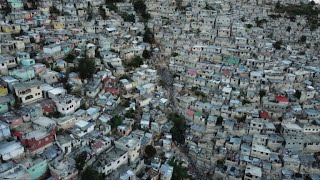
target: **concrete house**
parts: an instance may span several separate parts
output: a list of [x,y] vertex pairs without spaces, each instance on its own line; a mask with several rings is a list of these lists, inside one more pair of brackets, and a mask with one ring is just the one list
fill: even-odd
[[18,158],[18,157],[23,155],[24,153],[24,148],[21,144],[20,142],[14,141],[1,141],[0,144],[0,155],[2,160],[6,161],[11,159]]
[[76,163],[75,160],[72,159],[67,157],[60,156],[49,163],[49,168],[50,172],[54,178],[59,179],[71,179],[75,178],[78,174],[78,171],[76,167]]
[[121,137],[120,139],[114,142],[116,147],[117,148],[122,150],[128,152],[128,159],[130,162],[134,162],[138,159],[140,152],[140,148],[141,144],[140,140],[132,137]]
[[115,148],[113,147],[101,154],[96,167],[98,171],[99,172],[105,175],[107,175],[111,173],[120,167],[121,165],[128,164],[128,152],[125,151],[121,149]]
[[18,98],[20,102],[24,104],[32,102],[34,102],[43,98],[41,89],[40,88],[41,84],[42,84],[41,82],[36,80],[31,80],[33,81],[29,81],[17,84],[14,85],[15,94]]
[[85,89],[85,95],[88,97],[93,98],[97,96],[97,95],[100,91],[102,87],[102,84],[100,80],[98,79],[94,79],[91,81],[86,85],[84,91]]
[[53,99],[54,103],[55,102],[57,109],[57,111],[63,114],[71,114],[73,113],[80,107],[81,99],[78,98],[74,96],[70,95],[66,95],[64,96],[59,96]]
[[5,113],[7,112],[14,106],[15,100],[14,96],[11,94],[4,96],[0,96],[0,113]]

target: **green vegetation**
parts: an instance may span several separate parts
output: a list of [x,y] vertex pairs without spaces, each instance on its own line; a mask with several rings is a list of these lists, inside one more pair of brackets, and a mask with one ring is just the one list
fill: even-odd
[[75,158],[76,164],[76,168],[80,171],[82,171],[86,163],[87,158],[87,154],[88,155],[86,151],[84,151]]
[[250,29],[254,26],[251,24],[246,24],[246,26],[249,30]]
[[173,166],[173,171],[171,179],[176,180],[182,180],[188,177],[187,173],[187,169],[183,167],[182,166],[182,162],[178,160],[174,159],[176,158],[174,157],[170,160],[169,160],[168,164],[171,166]]
[[242,105],[249,104],[251,103],[249,100],[245,99],[242,101]]
[[94,73],[95,73],[95,62],[93,58],[90,58],[86,57],[81,59],[80,59],[78,67],[79,75],[80,73],[80,78],[83,79],[92,78]]
[[134,9],[136,12],[138,14],[143,18],[145,22],[149,19],[150,19],[150,15],[147,11],[147,8],[144,1],[142,0],[138,0],[133,3]]
[[155,156],[156,154],[156,149],[151,145],[147,145],[145,148],[145,155],[149,158],[151,158]]
[[266,97],[266,91],[263,89],[262,88],[259,92],[260,100],[260,102],[265,95]]
[[127,111],[124,115],[124,117],[133,119],[134,117],[135,119],[136,114],[135,109],[134,111],[131,107],[131,109]]
[[105,3],[107,8],[111,11],[118,12],[118,7],[117,9],[116,3],[121,2],[123,2],[123,0],[106,0]]
[[133,14],[129,14],[125,12],[121,13],[120,15],[123,19],[125,22],[133,22],[134,24],[135,20],[135,16]]
[[287,32],[290,32],[291,31],[291,27],[289,25],[286,29]]
[[235,117],[235,119],[236,119],[238,123],[243,122],[245,122],[246,118],[246,115],[244,115],[240,117]]
[[217,119],[216,124],[217,126],[221,126],[223,121],[223,117],[221,116],[220,115]]
[[170,113],[167,118],[173,122],[174,126],[170,131],[170,132],[172,135],[173,140],[180,144],[184,144],[185,140],[185,134],[186,126],[184,117],[176,113]]
[[147,49],[144,49],[142,56],[144,59],[149,59],[151,56],[150,50],[149,52]]
[[74,61],[76,57],[73,53],[69,53],[65,58],[65,61],[69,63],[73,63],[73,61]]
[[305,43],[307,39],[307,37],[303,35],[302,35],[299,40],[299,43]]
[[183,8],[182,5],[182,0],[175,0],[177,9],[181,10]]
[[176,57],[180,55],[176,52],[172,52],[171,56],[174,57]]
[[167,82],[162,79],[160,79],[159,84],[159,85],[163,87],[167,86]]
[[273,42],[273,47],[278,50],[281,49],[282,44],[282,40],[278,41],[277,40],[274,44]]
[[117,128],[117,126],[121,125],[123,120],[121,116],[117,115],[113,117],[112,117],[110,121],[110,124],[112,129]]
[[101,15],[102,19],[106,20],[107,18],[107,16],[105,10],[101,4],[99,7],[99,14]]
[[61,13],[59,9],[58,10],[56,6],[51,6],[49,9],[50,14],[55,14],[60,15]]
[[199,90],[199,88],[194,86],[194,87],[191,88],[191,90],[194,94],[195,95],[202,98],[206,98],[206,94]]
[[145,27],[145,31],[143,37],[143,41],[147,43],[152,44],[154,43],[154,35],[152,31],[147,27]]
[[296,90],[294,94],[294,96],[298,99],[302,98],[301,97],[301,93],[302,94],[300,90]]
[[315,3],[311,1],[310,3],[306,4],[300,3],[302,4],[296,5],[292,4],[288,5],[285,6],[280,4],[280,2],[277,3],[275,7],[275,12],[278,13],[286,13],[284,14],[289,15],[285,17],[292,19],[291,18],[293,17],[298,16],[305,16],[307,21],[307,26],[311,29],[309,30],[314,30],[318,28],[320,24],[318,20],[318,15],[320,14],[320,10],[316,7],[315,8]]
[[131,68],[137,68],[141,66],[139,65],[143,65],[143,59],[139,56],[135,56],[133,59],[128,62],[124,63],[125,66]]
[[263,28],[262,24],[263,26],[263,24],[269,22],[265,19],[263,19],[259,20],[258,17],[255,19],[256,26],[260,28]]
[[103,180],[103,178],[101,174],[91,166],[87,167],[81,175],[81,180]]

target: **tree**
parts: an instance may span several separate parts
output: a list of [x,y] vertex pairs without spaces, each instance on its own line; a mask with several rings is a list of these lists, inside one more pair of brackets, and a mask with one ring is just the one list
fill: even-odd
[[73,53],[69,53],[65,58],[65,61],[69,63],[73,63],[73,62],[76,57]]
[[180,55],[176,52],[174,52],[170,54],[172,55],[170,56],[175,57]]
[[154,35],[152,31],[151,33],[151,30],[147,27],[145,27],[145,33],[144,31],[143,41],[147,43],[152,44],[154,43]]
[[165,80],[161,79],[160,78],[159,84],[160,86],[165,87],[167,86],[167,82]]
[[133,22],[134,24],[135,20],[135,16],[133,14],[129,14],[124,12],[120,14],[124,21],[127,22]]
[[217,126],[221,126],[223,121],[223,117],[221,116],[220,115],[217,119],[216,124]]
[[145,148],[145,155],[149,158],[151,158],[155,156],[156,154],[156,149],[151,145],[147,145]]
[[246,27],[249,29],[253,27],[253,25],[251,24],[246,24]]
[[246,118],[246,115],[244,115],[240,117],[235,117],[236,120],[240,123],[241,122],[245,122]]
[[81,180],[103,180],[103,178],[101,174],[91,166],[88,166],[81,175]]
[[259,91],[260,101],[261,102],[263,97],[266,96],[266,91],[262,89],[262,90]]
[[[136,115],[134,109],[130,108],[130,110],[129,110],[123,115],[127,118],[131,118],[131,119],[135,118]],[[130,105],[129,103],[128,107]]]
[[186,126],[184,117],[179,115],[180,114],[175,113],[171,113],[168,115],[168,119],[172,121],[174,125],[170,132],[172,135],[173,140],[180,144],[184,144],[185,140],[185,134]]
[[273,47],[278,50],[281,49],[282,43],[281,39],[280,41],[275,41],[277,42],[273,43]]
[[182,165],[182,162],[175,159],[175,157],[173,157],[173,158],[169,160],[168,164],[173,167],[173,171],[171,179],[176,180],[182,180],[188,177],[186,167],[185,169]]
[[134,9],[138,14],[142,14],[145,13],[145,12],[147,8],[144,2],[145,1],[140,0],[136,0],[138,1],[135,1],[133,5],[134,5]]
[[315,5],[315,1],[312,0],[310,3],[311,6],[314,6]]
[[245,99],[242,101],[242,105],[249,104],[251,103],[249,100]]
[[142,56],[143,58],[148,59],[152,56],[151,55],[150,51],[149,51],[146,49],[144,49]]
[[92,78],[95,71],[95,64],[94,59],[86,57],[85,58],[81,58],[79,62],[78,69],[80,76],[81,79],[85,79]]
[[107,18],[105,10],[101,4],[99,7],[99,14],[101,15],[102,19],[106,20],[105,19]]
[[118,12],[118,7],[114,4],[116,3],[111,2],[107,2],[106,5],[107,8],[111,11]]
[[182,0],[174,0],[176,1],[176,5],[177,9],[180,9],[181,11],[182,5]]
[[278,9],[282,8],[281,7],[280,1],[279,0],[276,4],[275,8]]
[[300,90],[296,90],[294,94],[295,97],[299,100],[301,97],[301,91]]
[[116,128],[123,123],[121,122],[123,121],[121,116],[117,115],[113,117],[112,117],[110,121],[111,126],[112,130],[114,128]]
[[259,20],[258,16],[256,19],[255,17],[255,22],[257,27],[263,28],[262,24],[263,26],[263,24],[269,22],[265,19]]
[[291,27],[289,25],[286,29],[287,32],[290,32],[291,31]]
[[302,35],[299,40],[300,43],[305,43],[307,38],[306,36]]
[[127,67],[132,67],[136,68],[141,66],[142,64],[143,66],[143,59],[139,56],[135,56],[131,61],[125,64]]
[[146,22],[150,17],[150,15],[147,11],[147,8],[145,2],[142,0],[138,0],[133,3],[134,7],[134,9],[138,15],[139,14]]
[[88,155],[86,151],[83,151],[82,153],[78,155],[75,159],[76,163],[76,168],[80,171],[82,171],[86,163],[87,157]]
[[50,14],[55,14],[60,15],[61,13],[59,9],[58,10],[56,6],[51,6],[49,9]]

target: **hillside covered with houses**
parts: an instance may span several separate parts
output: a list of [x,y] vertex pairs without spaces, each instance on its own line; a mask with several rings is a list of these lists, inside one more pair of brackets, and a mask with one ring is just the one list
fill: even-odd
[[279,180],[320,180],[320,6],[316,1],[298,0],[85,0],[0,0],[0,179],[95,180],[207,180]]

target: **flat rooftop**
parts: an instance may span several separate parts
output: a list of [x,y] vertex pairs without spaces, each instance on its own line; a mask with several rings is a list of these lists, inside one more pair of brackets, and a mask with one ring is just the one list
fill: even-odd
[[126,153],[127,153],[126,151],[116,148],[112,148],[112,149],[100,155],[101,156],[97,159],[99,159],[98,164],[99,165],[103,166],[108,164],[112,162],[117,160]]

